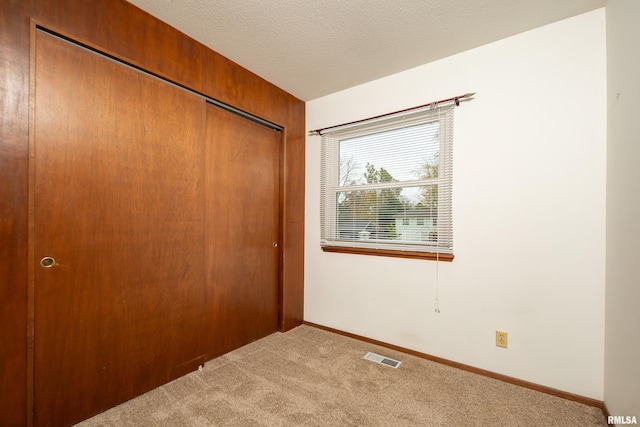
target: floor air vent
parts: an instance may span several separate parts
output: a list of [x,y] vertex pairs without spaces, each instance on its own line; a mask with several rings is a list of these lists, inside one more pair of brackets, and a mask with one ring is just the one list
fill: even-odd
[[402,362],[397,360],[385,357],[374,353],[368,352],[364,357],[364,359],[371,361],[397,369]]

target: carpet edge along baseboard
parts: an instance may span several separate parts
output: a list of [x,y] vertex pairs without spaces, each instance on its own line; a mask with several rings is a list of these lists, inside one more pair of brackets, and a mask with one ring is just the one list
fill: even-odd
[[365,337],[311,322],[303,321],[305,325],[337,334],[404,353],[438,363],[494,379],[544,393],[604,410],[604,402],[599,400],[583,396],[527,381],[475,367],[428,354]]

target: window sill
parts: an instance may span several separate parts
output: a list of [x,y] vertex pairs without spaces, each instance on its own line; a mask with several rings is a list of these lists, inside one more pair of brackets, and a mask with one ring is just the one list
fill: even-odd
[[429,252],[402,251],[378,249],[358,248],[336,246],[324,246],[320,248],[325,252],[343,253],[379,256],[403,258],[416,259],[434,260],[446,262],[451,262],[454,258],[454,254],[440,254]]

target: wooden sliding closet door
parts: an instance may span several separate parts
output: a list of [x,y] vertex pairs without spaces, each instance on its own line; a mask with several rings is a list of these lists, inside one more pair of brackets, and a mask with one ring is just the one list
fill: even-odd
[[195,369],[204,362],[205,288],[203,217],[204,211],[204,146],[206,109],[204,100],[139,71],[39,31],[36,35],[34,84],[35,102],[32,147],[32,236],[34,260],[34,337],[35,341],[34,400],[36,425],[66,425],[84,419]]
[[208,321],[209,334],[207,353],[209,359],[225,353],[277,331],[278,327],[279,267],[279,246],[280,166],[279,159],[280,133],[210,104],[207,108],[207,202],[206,219],[207,223]]

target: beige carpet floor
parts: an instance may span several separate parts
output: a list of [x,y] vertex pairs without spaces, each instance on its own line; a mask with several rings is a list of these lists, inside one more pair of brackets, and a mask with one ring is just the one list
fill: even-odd
[[[377,426],[606,426],[605,418],[599,409],[527,389],[304,325],[286,333],[277,333],[207,363],[202,371],[194,372],[81,423],[81,427],[102,426]],[[396,369],[364,360],[363,356],[370,351],[399,360],[403,363]]]

